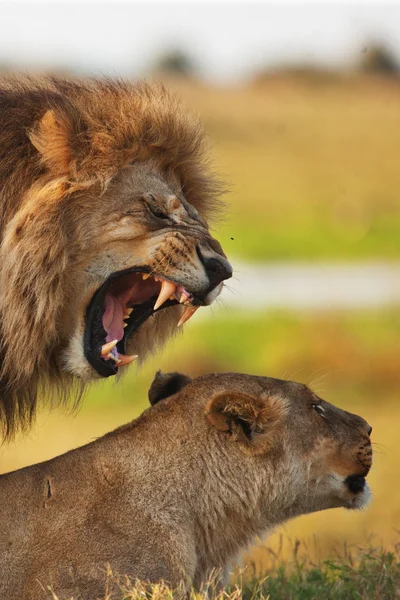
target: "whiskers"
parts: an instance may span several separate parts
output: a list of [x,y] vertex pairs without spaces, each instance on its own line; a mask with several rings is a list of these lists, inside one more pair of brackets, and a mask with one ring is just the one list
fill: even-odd
[[387,453],[389,453],[393,455],[394,453],[393,449],[392,449],[385,445],[377,442],[373,442],[371,443],[374,453],[375,454],[379,454],[387,457]]
[[[327,376],[329,372],[329,371],[328,367],[323,367],[319,369],[318,369],[311,374],[310,377],[309,381],[307,382],[307,386],[314,391],[315,391],[315,386],[323,381]],[[319,376],[317,376],[318,374],[319,372]]]
[[286,371],[282,373],[281,378],[281,379],[285,380],[289,380],[293,381],[293,380],[295,376],[305,370],[301,368],[294,371]]

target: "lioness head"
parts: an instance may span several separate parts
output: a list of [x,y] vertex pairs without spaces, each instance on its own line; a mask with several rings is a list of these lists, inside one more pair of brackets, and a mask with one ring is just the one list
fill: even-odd
[[[178,373],[166,374],[158,373],[149,391],[150,402],[154,405],[169,403],[170,408],[176,403],[182,407],[179,413],[189,429],[185,434],[196,440],[202,438],[202,448],[196,447],[198,452],[204,456],[210,454],[210,469],[217,469],[221,483],[227,474],[227,494],[232,494],[233,485],[238,495],[242,481],[244,488],[241,492],[247,499],[262,528],[265,523],[274,524],[297,515],[337,507],[360,509],[366,506],[370,498],[370,491],[365,479],[372,465],[371,427],[365,420],[358,416],[338,408],[320,398],[305,385],[289,381],[233,373],[206,375],[193,380]],[[193,424],[200,430],[193,432]],[[227,495],[223,502],[231,502]],[[223,483],[219,494],[224,494]]]
[[64,392],[73,375],[86,382],[94,378],[114,375],[138,355],[142,357],[192,316],[199,306],[211,304],[221,291],[223,281],[231,276],[232,270],[219,244],[210,234],[207,221],[218,201],[220,187],[208,169],[203,131],[198,122],[187,117],[176,101],[161,88],[110,81],[71,82],[54,79],[5,82],[0,102],[0,149],[2,143],[0,174],[7,173],[6,180],[2,182],[2,222],[0,319],[2,350],[2,399],[0,411],[8,429],[29,420],[34,411],[38,385],[57,384]]

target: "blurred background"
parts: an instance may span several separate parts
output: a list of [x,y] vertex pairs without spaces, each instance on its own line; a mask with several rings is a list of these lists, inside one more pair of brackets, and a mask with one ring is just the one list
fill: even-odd
[[138,372],[134,366],[120,383],[109,381],[94,385],[77,415],[63,411],[41,412],[31,433],[0,449],[0,470],[4,472],[43,460],[87,442],[138,415],[147,405],[147,391],[156,370],[180,370],[194,376],[209,371],[233,370],[292,379],[309,384],[323,398],[364,417],[374,426],[375,462],[369,479],[375,496],[368,510],[356,514],[338,510],[300,518],[284,527],[250,555],[262,567],[277,553],[288,551],[296,538],[319,559],[368,542],[389,546],[399,541],[400,511],[399,385],[400,381],[400,7],[393,4],[219,3],[38,3],[0,3],[0,72],[58,73],[69,76],[105,75],[162,80],[181,97],[190,111],[200,114],[209,136],[216,168],[229,184],[224,218],[214,224],[214,232],[236,269],[217,306],[199,311],[181,334]]

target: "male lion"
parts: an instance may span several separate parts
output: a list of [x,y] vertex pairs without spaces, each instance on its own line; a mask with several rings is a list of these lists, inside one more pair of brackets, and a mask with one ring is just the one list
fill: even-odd
[[225,572],[237,555],[257,536],[263,535],[278,524],[298,515],[335,507],[359,509],[367,505],[370,494],[365,478],[371,467],[372,455],[370,438],[371,428],[361,417],[341,410],[322,400],[305,386],[294,382],[232,373],[206,375],[193,380],[177,373],[165,375],[159,373],[148,393],[152,406],[137,419],[88,445],[51,460],[0,477],[0,598],[35,600],[53,597],[46,586],[51,586],[60,599],[85,600],[104,596],[107,562],[114,573],[156,582],[162,579],[174,586],[182,582],[199,588],[212,569],[218,568]]
[[84,383],[96,377],[108,377],[161,342],[200,307],[211,303],[220,292],[223,281],[233,273],[218,242],[210,236],[206,220],[218,203],[220,187],[207,169],[203,131],[197,122],[188,118],[163,88],[108,80],[70,81],[55,78],[37,79],[0,79],[0,417],[6,436],[29,424],[35,412],[38,390],[58,388],[64,396],[75,375]]

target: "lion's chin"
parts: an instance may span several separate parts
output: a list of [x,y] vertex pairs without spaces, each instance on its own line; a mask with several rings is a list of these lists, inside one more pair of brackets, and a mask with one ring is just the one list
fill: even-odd
[[369,486],[367,482],[364,482],[364,484],[360,490],[353,492],[352,497],[344,503],[344,507],[350,510],[361,510],[367,507],[372,497],[372,494]]

